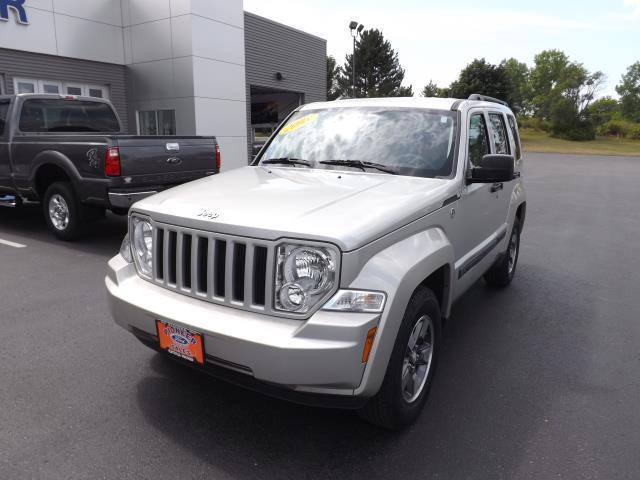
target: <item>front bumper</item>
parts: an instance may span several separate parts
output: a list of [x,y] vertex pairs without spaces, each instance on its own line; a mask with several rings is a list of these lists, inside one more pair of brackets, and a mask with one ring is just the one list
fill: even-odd
[[[226,375],[217,375],[245,386],[302,403],[323,404],[307,394],[327,396],[328,406],[334,406],[332,399],[354,397],[354,390],[360,389],[365,368],[362,357],[367,332],[379,323],[379,314],[331,312],[319,311],[306,321],[276,317],[213,304],[170,291],[140,278],[132,266],[119,255],[109,261],[106,283],[110,308],[115,321],[150,346],[155,346],[156,336],[155,320],[160,320],[183,326],[203,334],[207,370],[214,375],[221,372]],[[349,402],[337,402],[337,406],[349,406]]]

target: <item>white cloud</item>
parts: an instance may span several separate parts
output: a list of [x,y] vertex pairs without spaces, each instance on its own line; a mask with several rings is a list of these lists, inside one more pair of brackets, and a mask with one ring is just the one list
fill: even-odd
[[633,9],[633,14],[637,16],[640,16],[640,0],[624,0],[624,5]]

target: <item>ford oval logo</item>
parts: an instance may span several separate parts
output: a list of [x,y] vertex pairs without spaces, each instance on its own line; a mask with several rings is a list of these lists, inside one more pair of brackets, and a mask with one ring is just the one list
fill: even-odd
[[173,334],[172,333],[171,338],[174,343],[179,344],[183,346],[185,346],[189,344],[189,342],[186,338],[181,335],[177,334]]
[[171,157],[166,160],[167,165],[168,164],[177,166],[182,164],[182,162],[181,158],[177,157]]

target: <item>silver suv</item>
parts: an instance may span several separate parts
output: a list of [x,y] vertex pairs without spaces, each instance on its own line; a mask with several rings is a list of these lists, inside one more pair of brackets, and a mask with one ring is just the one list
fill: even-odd
[[135,203],[129,214],[129,233],[119,254],[109,262],[106,284],[111,311],[116,322],[149,346],[194,367],[230,381],[272,395],[307,404],[357,409],[363,418],[387,428],[398,429],[412,422],[419,414],[432,381],[441,344],[441,329],[454,301],[481,277],[494,287],[506,287],[514,277],[526,208],[521,149],[515,117],[506,104],[477,94],[468,100],[420,98],[360,99],[311,104],[297,109],[269,139],[252,165],[181,186]]

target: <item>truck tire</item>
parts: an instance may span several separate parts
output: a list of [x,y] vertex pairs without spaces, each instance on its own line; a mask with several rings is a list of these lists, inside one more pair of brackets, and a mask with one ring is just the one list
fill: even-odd
[[508,286],[511,282],[515,274],[520,248],[520,223],[517,217],[515,218],[507,249],[504,255],[502,255],[498,261],[484,276],[486,283],[492,287],[501,288]]
[[70,241],[76,239],[80,232],[80,227],[82,216],[82,210],[72,186],[69,182],[55,182],[48,187],[43,198],[43,211],[47,225],[55,236],[61,240]]
[[409,302],[398,333],[381,388],[377,394],[358,412],[359,416],[370,423],[391,430],[399,430],[414,422],[422,410],[432,382],[440,349],[441,333],[441,314],[438,300],[433,291],[425,287],[419,287],[414,293]]

